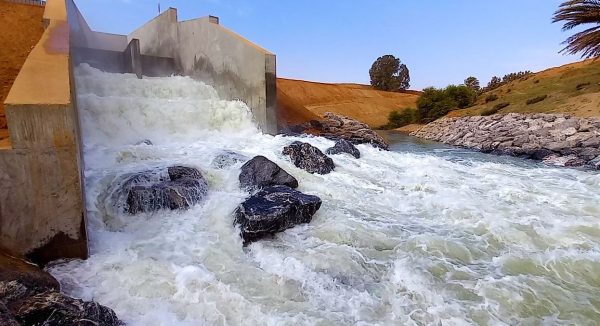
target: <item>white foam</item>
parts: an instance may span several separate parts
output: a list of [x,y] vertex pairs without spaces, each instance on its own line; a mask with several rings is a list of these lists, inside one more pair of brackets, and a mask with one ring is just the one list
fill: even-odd
[[[365,145],[358,146],[363,156],[359,161],[344,155],[333,156],[337,169],[329,175],[312,175],[295,167],[281,154],[282,147],[298,138],[263,136],[252,122],[250,111],[242,102],[222,101],[211,87],[186,77],[138,79],[131,75],[106,74],[86,66],[76,70],[79,109],[83,124],[87,205],[90,213],[89,230],[91,257],[86,261],[73,261],[51,268],[68,293],[111,306],[130,325],[266,324],[271,325],[324,324],[448,324],[589,323],[592,317],[600,318],[598,301],[600,266],[600,175],[582,171],[477,161],[468,162],[429,154],[384,152]],[[247,195],[237,187],[240,163],[224,171],[211,168],[211,160],[225,148],[250,156],[265,155],[296,177],[300,183],[299,190],[322,197],[323,205],[310,224],[297,227],[243,249],[230,213]],[[203,204],[185,212],[162,212],[132,217],[122,216],[107,208],[112,204],[103,199],[112,181],[121,174],[175,164],[197,166],[209,180],[210,196]],[[333,141],[313,137],[301,139],[325,150]],[[156,145],[134,145],[145,138]]]

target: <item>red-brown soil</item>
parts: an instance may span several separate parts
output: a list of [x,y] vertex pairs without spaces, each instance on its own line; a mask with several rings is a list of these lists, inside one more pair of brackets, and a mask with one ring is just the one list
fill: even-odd
[[320,118],[325,112],[331,112],[352,118],[367,124],[373,129],[387,124],[390,111],[416,107],[416,101],[420,93],[416,91],[396,92],[387,92],[374,90],[369,85],[353,84],[333,84],[278,78],[277,83],[277,91],[279,111],[278,121],[281,126],[298,124]]
[[13,83],[28,55],[40,38],[44,31],[43,24],[43,16],[44,8],[39,6],[17,4],[0,0],[0,148],[9,145],[8,134],[4,109],[4,102]]

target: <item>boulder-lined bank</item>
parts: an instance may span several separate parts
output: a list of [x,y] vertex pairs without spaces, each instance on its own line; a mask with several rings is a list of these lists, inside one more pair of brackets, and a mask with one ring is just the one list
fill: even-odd
[[504,115],[500,114],[489,116],[477,116],[458,118],[442,118],[425,126],[411,135],[425,139],[437,141],[452,145],[491,153],[525,157],[534,159],[543,160],[549,163],[567,166],[590,166],[600,170],[600,117],[590,118],[582,118],[559,114],[524,114],[510,113]]
[[381,149],[387,150],[389,145],[377,132],[373,130],[367,125],[357,120],[348,117],[328,112],[326,112],[321,120],[315,120],[302,124],[288,127],[285,133],[289,135],[306,134],[310,134],[323,137],[334,140],[345,140],[355,145],[362,144],[368,144]]

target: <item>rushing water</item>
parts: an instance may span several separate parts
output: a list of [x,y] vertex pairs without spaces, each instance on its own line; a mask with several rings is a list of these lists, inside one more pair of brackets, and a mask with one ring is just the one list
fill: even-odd
[[[312,175],[295,167],[280,153],[284,146],[297,138],[262,135],[252,122],[248,108],[241,102],[219,100],[213,88],[185,77],[135,79],[132,75],[105,74],[83,65],[76,72],[78,99],[84,140],[85,176],[91,257],[86,261],[73,261],[53,266],[51,270],[69,294],[110,306],[130,325],[332,325],[349,324],[410,325],[599,324],[600,316],[600,175],[591,172],[549,167],[534,162],[474,153],[391,134],[392,151],[384,152],[366,145],[357,146],[363,155],[357,160],[347,155],[335,155],[336,171],[327,175]],[[320,196],[324,203],[311,222],[244,248],[230,215],[248,194],[238,188],[239,164],[223,170],[211,168],[211,159],[226,149],[249,156],[265,155],[300,180],[299,191]],[[174,211],[128,216],[115,210],[107,195],[113,181],[121,174],[181,163],[199,168],[209,181],[210,193],[204,203],[184,212]],[[324,150],[334,142],[315,137],[302,139]],[[148,138],[154,145],[133,145]]]

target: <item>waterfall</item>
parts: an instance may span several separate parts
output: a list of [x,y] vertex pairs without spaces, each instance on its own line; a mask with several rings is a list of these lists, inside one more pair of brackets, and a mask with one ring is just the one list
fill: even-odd
[[[545,166],[539,163],[500,158],[444,147],[407,141],[388,152],[360,144],[361,159],[346,155],[333,155],[336,171],[326,175],[314,175],[297,168],[280,151],[294,140],[306,141],[324,151],[334,143],[321,137],[288,137],[263,135],[253,122],[250,110],[243,102],[221,100],[212,87],[187,77],[146,78],[139,80],[134,75],[105,73],[84,65],[75,70],[77,97],[83,141],[86,202],[89,218],[90,258],[86,261],[69,261],[50,267],[67,293],[107,305],[130,325],[180,325],[415,324],[473,324],[564,323],[585,324],[600,316],[597,295],[600,291],[600,174]],[[299,226],[244,248],[231,213],[249,194],[240,188],[237,180],[243,161],[224,168],[211,165],[212,160],[226,150],[248,157],[264,155],[298,179],[301,192],[319,196],[324,202],[310,224]],[[131,215],[116,206],[120,195],[114,191],[125,177],[143,171],[155,171],[156,180],[165,179],[165,166],[185,165],[200,170],[208,183],[207,199],[185,211],[169,210]]]

